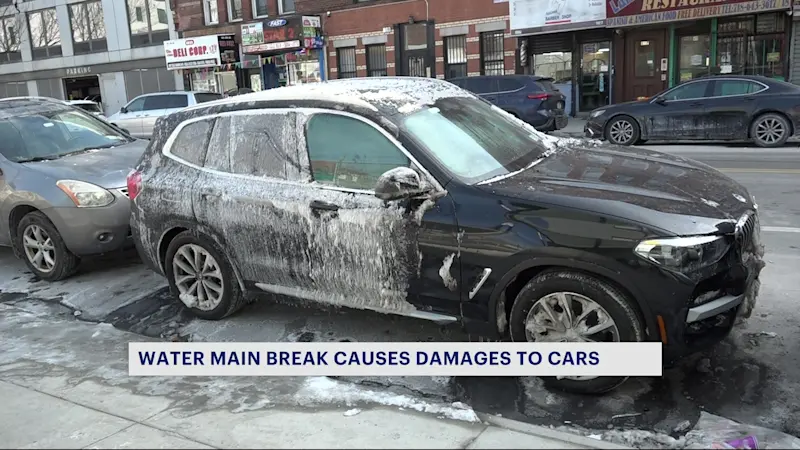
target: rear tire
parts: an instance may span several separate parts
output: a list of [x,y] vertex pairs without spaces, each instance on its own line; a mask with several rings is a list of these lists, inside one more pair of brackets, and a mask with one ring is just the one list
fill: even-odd
[[69,277],[75,273],[81,260],[68,249],[55,226],[44,213],[37,211],[29,213],[22,218],[17,227],[15,243],[22,258],[31,272],[38,278],[50,282],[62,280]]
[[[593,341],[608,342],[641,342],[645,336],[643,322],[636,310],[633,301],[609,283],[589,274],[567,270],[554,270],[543,272],[531,279],[516,297],[510,314],[509,325],[512,342],[584,342],[591,337]],[[577,379],[542,377],[546,386],[563,391],[584,394],[601,394],[612,390],[625,382],[628,377],[600,377]],[[592,334],[584,333],[602,326],[610,326]],[[582,314],[589,308],[596,308],[580,320]],[[554,316],[539,315],[549,310]],[[573,314],[566,314],[565,303]],[[547,317],[555,317],[560,322],[555,322]],[[563,327],[561,320],[571,324]],[[560,332],[555,328],[565,328]]]
[[165,274],[168,280],[171,292],[197,317],[208,320],[220,320],[238,311],[246,302],[232,267],[222,251],[209,241],[196,236],[190,231],[184,231],[176,236],[169,244],[164,263]]
[[620,116],[612,119],[607,125],[605,131],[606,139],[613,144],[627,146],[635,144],[640,138],[640,128],[636,120],[628,116]]
[[780,114],[772,113],[767,113],[758,117],[751,123],[750,130],[750,135],[756,145],[760,147],[767,148],[778,147],[784,145],[789,138],[791,133],[791,126],[788,120]]

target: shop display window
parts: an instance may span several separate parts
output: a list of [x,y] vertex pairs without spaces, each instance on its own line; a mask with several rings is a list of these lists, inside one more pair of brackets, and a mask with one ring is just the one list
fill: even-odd
[[578,86],[578,90],[580,94],[579,100],[579,107],[580,111],[591,111],[599,107],[607,105],[609,100],[609,68],[611,60],[610,43],[609,41],[594,43],[587,43],[582,45],[581,74],[580,84]]
[[786,79],[786,64],[788,47],[785,33],[787,16],[781,12],[777,12],[718,20],[717,59],[714,73],[725,74],[758,75],[781,79]]

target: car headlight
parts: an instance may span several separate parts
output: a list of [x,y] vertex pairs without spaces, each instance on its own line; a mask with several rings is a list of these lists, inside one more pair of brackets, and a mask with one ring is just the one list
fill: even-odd
[[683,272],[691,272],[716,263],[726,254],[730,246],[729,241],[723,236],[695,236],[693,237],[686,237],[651,239],[640,242],[635,249],[635,253],[639,256],[666,268]]
[[605,110],[596,110],[592,112],[591,111],[590,118],[600,117],[599,116],[605,113]]
[[86,182],[74,180],[60,180],[55,184],[70,197],[77,207],[100,207],[110,205],[114,200],[114,196],[107,190],[99,186]]

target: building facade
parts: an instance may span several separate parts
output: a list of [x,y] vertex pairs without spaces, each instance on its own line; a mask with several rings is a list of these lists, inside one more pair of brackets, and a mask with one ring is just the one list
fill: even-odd
[[101,102],[107,115],[116,112],[132,98],[143,93],[184,89],[182,79],[166,69],[162,42],[175,37],[172,14],[167,0],[0,0],[0,97],[35,95],[64,99],[92,99]]

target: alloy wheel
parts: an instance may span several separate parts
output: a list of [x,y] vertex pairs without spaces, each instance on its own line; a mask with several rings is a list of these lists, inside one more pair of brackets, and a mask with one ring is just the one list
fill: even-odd
[[44,229],[38,225],[30,225],[23,231],[23,246],[25,254],[29,262],[38,270],[43,273],[48,273],[52,271],[56,264],[56,251],[52,239]]
[[618,120],[612,124],[609,130],[609,134],[614,141],[618,143],[622,143],[630,141],[633,137],[634,131],[633,125],[627,120]]
[[[609,313],[599,304],[593,300],[583,295],[570,292],[556,292],[547,295],[536,301],[527,314],[525,325],[526,337],[529,342],[620,342],[620,334],[616,323]],[[597,378],[593,376],[562,377],[562,378],[579,381],[583,381]]]
[[756,126],[756,137],[762,142],[769,144],[776,143],[782,139],[786,131],[783,122],[775,118],[769,117],[760,121]]
[[204,248],[195,244],[186,244],[179,248],[172,261],[175,284],[179,291],[180,299],[189,307],[207,311],[214,310],[221,302],[224,292],[225,284],[219,264],[213,256]]

